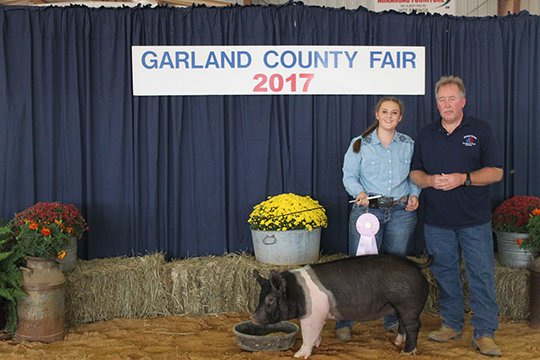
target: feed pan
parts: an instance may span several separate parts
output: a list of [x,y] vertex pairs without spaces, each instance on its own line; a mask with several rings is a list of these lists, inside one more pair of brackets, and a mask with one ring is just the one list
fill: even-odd
[[299,328],[299,326],[291,322],[283,321],[275,324],[263,325],[254,324],[251,320],[237,324],[232,328],[238,345],[241,349],[254,352],[257,351],[281,351],[290,349],[294,345]]

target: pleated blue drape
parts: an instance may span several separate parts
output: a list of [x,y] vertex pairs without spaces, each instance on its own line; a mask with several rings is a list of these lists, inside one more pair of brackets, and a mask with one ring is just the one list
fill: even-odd
[[[426,96],[403,96],[406,111],[399,130],[414,137],[422,126],[438,118],[432,88],[441,74],[461,75],[468,89],[466,113],[490,121],[505,152],[505,178],[493,188],[493,205],[514,194],[540,195],[540,162],[534,151],[539,148],[540,19],[525,13],[509,17],[469,18],[434,15],[387,13],[315,7],[292,4],[270,7],[172,8],[0,7],[0,217],[9,220],[16,213],[38,201],[61,201],[78,205],[92,228],[80,245],[80,257],[94,258],[162,251],[171,259],[252,250],[250,231],[246,221],[254,205],[270,195],[289,192],[315,197],[326,207],[330,226],[323,231],[322,245],[324,253],[347,252],[348,197],[341,183],[342,158],[351,139],[372,123],[376,96],[192,96],[132,97],[131,45],[375,45],[426,46]],[[422,250],[421,231],[411,249],[412,253]]]

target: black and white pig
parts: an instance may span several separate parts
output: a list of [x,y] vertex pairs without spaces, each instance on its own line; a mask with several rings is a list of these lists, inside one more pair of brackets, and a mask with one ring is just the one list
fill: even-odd
[[399,331],[395,342],[399,347],[405,341],[403,352],[415,354],[420,322],[419,318],[428,296],[429,286],[427,281],[420,270],[431,263],[431,257],[426,264],[419,264],[408,259],[389,255],[368,255],[346,258],[330,262],[310,265],[295,270],[279,272],[272,269],[269,280],[262,277],[256,269],[253,273],[261,287],[258,305],[251,317],[253,322],[259,324],[270,324],[299,317],[303,342],[302,346],[293,356],[306,359],[311,355],[313,347],[319,347],[321,340],[320,334],[326,319],[368,321],[380,318],[395,311],[399,319]]

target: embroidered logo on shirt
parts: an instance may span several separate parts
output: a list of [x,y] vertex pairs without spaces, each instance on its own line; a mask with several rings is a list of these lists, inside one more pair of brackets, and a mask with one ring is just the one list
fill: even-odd
[[398,137],[398,140],[403,143],[408,144],[414,144],[414,142],[411,137],[408,136],[404,134],[400,134]]
[[471,147],[477,145],[477,137],[473,135],[466,135],[462,138],[464,138],[464,140],[462,143],[463,145]]

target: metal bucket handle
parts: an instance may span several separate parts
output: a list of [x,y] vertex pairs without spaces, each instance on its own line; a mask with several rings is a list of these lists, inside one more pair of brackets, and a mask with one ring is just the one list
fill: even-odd
[[277,240],[276,239],[275,235],[266,235],[264,239],[262,240],[263,244],[267,245],[271,245],[275,244]]

